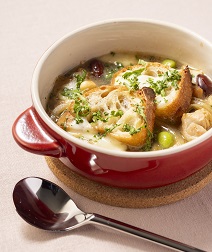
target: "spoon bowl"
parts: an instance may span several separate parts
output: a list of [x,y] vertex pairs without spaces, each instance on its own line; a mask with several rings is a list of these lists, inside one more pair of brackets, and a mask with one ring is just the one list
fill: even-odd
[[64,190],[53,183],[46,180],[34,177],[30,177],[22,180],[17,183],[14,190],[13,197],[14,202],[18,213],[25,221],[34,226],[45,230],[56,231],[67,231],[73,228],[77,227],[90,216],[79,209],[78,209],[75,203],[70,198]]
[[13,200],[18,214],[28,223],[38,228],[51,231],[68,231],[74,229],[83,225],[91,223],[109,227],[113,229],[145,239],[161,245],[167,247],[174,249],[175,251],[196,252],[204,252],[204,251],[179,242],[147,231],[130,225],[98,214],[90,213],[86,213],[79,209],[74,202],[64,190],[55,184],[47,180],[36,177],[29,177],[21,180],[15,185],[13,193]]

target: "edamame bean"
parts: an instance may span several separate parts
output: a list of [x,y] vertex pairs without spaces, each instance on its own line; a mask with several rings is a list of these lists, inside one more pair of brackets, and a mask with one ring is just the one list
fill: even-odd
[[174,60],[168,59],[166,59],[162,61],[162,64],[166,65],[172,68],[175,68],[176,66],[176,62]]
[[158,136],[158,142],[161,147],[161,148],[166,149],[174,145],[174,138],[173,134],[167,131],[163,131],[159,133]]

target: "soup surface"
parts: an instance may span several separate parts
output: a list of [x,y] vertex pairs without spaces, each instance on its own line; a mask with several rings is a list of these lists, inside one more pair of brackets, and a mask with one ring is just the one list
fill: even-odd
[[54,86],[47,103],[47,113],[57,125],[75,137],[92,144],[112,149],[117,149],[125,151],[147,151],[165,149],[183,144],[196,138],[203,134],[212,127],[212,83],[208,76],[204,75],[203,71],[170,59],[165,59],[161,57],[150,56],[130,53],[118,53],[112,52],[98,58],[92,59],[61,75],[55,81]]

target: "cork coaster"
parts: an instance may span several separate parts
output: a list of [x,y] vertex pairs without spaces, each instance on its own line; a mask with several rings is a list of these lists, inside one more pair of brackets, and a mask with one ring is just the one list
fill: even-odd
[[129,208],[143,208],[154,207],[169,204],[183,199],[190,196],[199,191],[207,185],[212,179],[212,162],[207,165],[202,169],[194,174],[185,179],[170,185],[165,186],[157,188],[149,189],[125,189],[112,187],[98,183],[94,181],[89,180],[73,171],[61,162],[59,159],[50,157],[45,157],[47,163],[50,169],[57,178],[74,191],[83,196],[95,201],[105,204],[113,206]]

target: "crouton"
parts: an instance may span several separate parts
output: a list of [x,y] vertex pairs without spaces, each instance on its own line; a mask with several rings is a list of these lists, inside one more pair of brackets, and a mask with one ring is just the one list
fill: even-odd
[[155,116],[155,94],[153,90],[147,87],[145,87],[140,90],[131,91],[126,86],[117,86],[105,85],[90,90],[83,94],[86,98],[91,109],[89,118],[90,122],[96,130],[102,134],[106,134],[127,145],[130,150],[138,149],[148,145],[151,143],[151,139],[153,132]]
[[145,64],[141,65],[130,66],[123,69],[116,73],[113,78],[111,84],[116,86],[117,85],[125,86],[131,90],[138,90],[144,87],[149,87],[153,89],[156,95],[155,101],[156,103],[156,118],[170,122],[174,123],[179,122],[183,114],[188,111],[191,102],[193,89],[192,88],[191,75],[188,67],[183,68],[179,70],[174,69],[157,62],[150,62]]

